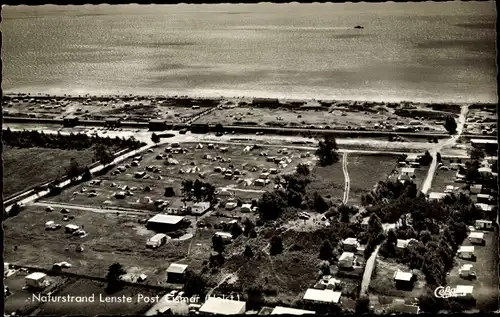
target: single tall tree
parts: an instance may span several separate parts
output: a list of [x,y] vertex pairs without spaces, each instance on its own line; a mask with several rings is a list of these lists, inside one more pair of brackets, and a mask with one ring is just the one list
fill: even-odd
[[270,243],[270,255],[275,255],[280,254],[283,250],[283,245],[281,237],[277,236],[273,236]]
[[325,240],[322,245],[320,249],[319,259],[324,260],[328,261],[331,260],[331,259],[333,255],[333,248],[328,240]]
[[454,118],[452,117],[447,117],[445,120],[444,125],[445,129],[451,134],[457,133],[456,132],[457,128],[457,124]]
[[221,254],[224,252],[225,248],[225,244],[223,238],[217,235],[214,235],[212,238],[212,246],[215,252],[219,253],[217,254]]
[[109,268],[106,277],[108,283],[106,289],[106,291],[112,293],[117,291],[121,289],[123,285],[122,284],[121,278],[126,272],[120,263],[113,263]]

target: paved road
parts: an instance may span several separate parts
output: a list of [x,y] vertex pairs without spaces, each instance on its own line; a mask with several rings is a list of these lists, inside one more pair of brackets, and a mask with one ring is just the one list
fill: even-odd
[[350,181],[347,163],[348,165],[347,156],[347,152],[344,152],[342,158],[342,166],[345,182],[344,194],[343,199],[343,203],[346,204],[349,198],[350,186]]
[[31,205],[45,207],[62,208],[78,210],[91,212],[103,214],[122,214],[135,215],[144,216],[148,214],[148,212],[142,211],[116,210],[118,209],[104,209],[95,207],[91,207],[78,205],[64,204],[41,202],[36,202]]
[[371,279],[372,275],[379,249],[380,249],[381,245],[378,245],[372,253],[366,263],[364,272],[361,285],[360,296],[361,297],[365,295],[368,289]]
[[433,158],[432,162],[429,168],[427,176],[423,183],[421,191],[425,194],[428,192],[432,185],[433,178],[434,178],[438,162],[437,161],[437,153],[443,149],[454,146],[462,134],[463,133],[464,125],[466,121],[466,117],[469,109],[468,106],[462,106],[461,112],[457,124],[457,130],[455,134],[445,141],[437,144],[432,148],[429,151]]

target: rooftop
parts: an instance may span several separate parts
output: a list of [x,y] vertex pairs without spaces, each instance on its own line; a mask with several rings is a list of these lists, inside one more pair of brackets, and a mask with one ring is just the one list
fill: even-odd
[[166,235],[161,233],[159,233],[150,238],[150,241],[158,241],[164,238],[165,236],[166,238]]
[[459,269],[464,270],[471,270],[473,266],[472,264],[465,264]]
[[446,193],[436,192],[433,192],[429,193],[429,199],[441,199],[448,195]]
[[167,273],[171,273],[182,274],[185,272],[188,266],[189,265],[174,263],[173,263],[168,267],[167,272]]
[[307,289],[307,290],[303,298],[305,300],[321,302],[332,303],[337,303],[340,301],[341,293],[326,289],[326,290],[311,289]]
[[219,298],[213,297],[209,297],[208,299],[199,310],[200,313],[216,314],[223,315],[232,315],[239,314],[245,311],[246,306],[246,302],[239,301]]
[[476,223],[479,223],[492,224],[493,222],[489,220],[476,220]]
[[185,218],[181,216],[168,215],[164,214],[158,214],[148,220],[148,223],[157,223],[172,224],[176,224],[183,220]]
[[347,238],[342,242],[345,244],[352,245],[356,245],[358,242],[359,241],[355,238],[349,237],[351,238]]
[[216,232],[215,235],[223,237],[224,237],[228,238],[226,237],[232,238],[232,234],[231,233],[223,232]]
[[47,276],[45,273],[39,272],[36,272],[32,273],[26,276],[26,279],[34,280],[38,280],[43,278]]
[[350,252],[343,252],[339,259],[339,261],[342,261],[348,259],[350,260],[354,258],[354,253]]
[[400,281],[411,281],[412,277],[413,277],[413,273],[409,272],[397,271],[394,275],[394,279]]
[[456,288],[456,293],[465,295],[469,294],[472,294],[473,290],[474,287],[470,285],[457,285]]
[[397,248],[406,248],[410,242],[412,240],[410,239],[405,240],[401,239],[397,239]]
[[402,168],[401,171],[403,173],[414,173],[415,169],[416,168],[406,167],[404,168]]
[[490,211],[492,210],[494,206],[492,205],[490,205],[482,203],[476,203],[475,206],[484,211]]
[[474,246],[461,246],[459,250],[459,252],[474,252]]
[[482,144],[498,144],[498,142],[497,140],[487,139],[470,139],[471,143]]
[[313,311],[298,309],[280,306],[276,306],[271,313],[271,315],[281,314],[296,315],[311,314],[315,314],[315,312]]
[[484,233],[475,231],[476,232],[472,232],[469,234],[469,238],[479,239],[483,239],[484,237]]

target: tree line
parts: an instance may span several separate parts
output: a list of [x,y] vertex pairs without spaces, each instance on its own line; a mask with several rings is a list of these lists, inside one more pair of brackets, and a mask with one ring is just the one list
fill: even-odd
[[2,132],[2,137],[4,145],[20,148],[30,148],[34,147],[47,148],[55,148],[65,150],[81,150],[88,149],[97,145],[101,145],[107,148],[122,149],[124,148],[135,149],[145,145],[132,137],[127,139],[118,137],[114,138],[107,137],[91,136],[81,133],[65,135],[60,133],[54,134],[47,134],[42,131],[37,131],[33,130],[29,131],[12,131],[9,129],[4,129]]

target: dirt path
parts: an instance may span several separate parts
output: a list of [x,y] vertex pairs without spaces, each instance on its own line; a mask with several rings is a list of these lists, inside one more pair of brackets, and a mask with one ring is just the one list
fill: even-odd
[[376,259],[381,245],[378,245],[372,253],[366,263],[361,285],[360,296],[360,297],[365,296],[369,286],[371,279],[374,267],[375,267]]
[[342,158],[342,166],[345,182],[344,194],[343,199],[343,203],[345,204],[348,202],[350,189],[350,180],[348,172],[348,169],[347,164],[348,166],[347,156],[348,156],[347,152],[344,152]]
[[210,297],[213,292],[225,282],[231,278],[236,274],[234,273],[229,273],[231,274],[227,274],[216,286],[209,290],[209,291],[206,296],[207,298]]
[[469,109],[466,105],[462,107],[461,112],[457,124],[457,131],[453,136],[442,143],[435,144],[429,151],[433,159],[428,171],[427,177],[423,183],[421,191],[425,194],[428,192],[432,185],[433,179],[434,178],[438,162],[437,161],[437,153],[445,148],[453,147],[462,134],[464,129],[464,125],[466,121],[466,117]]

